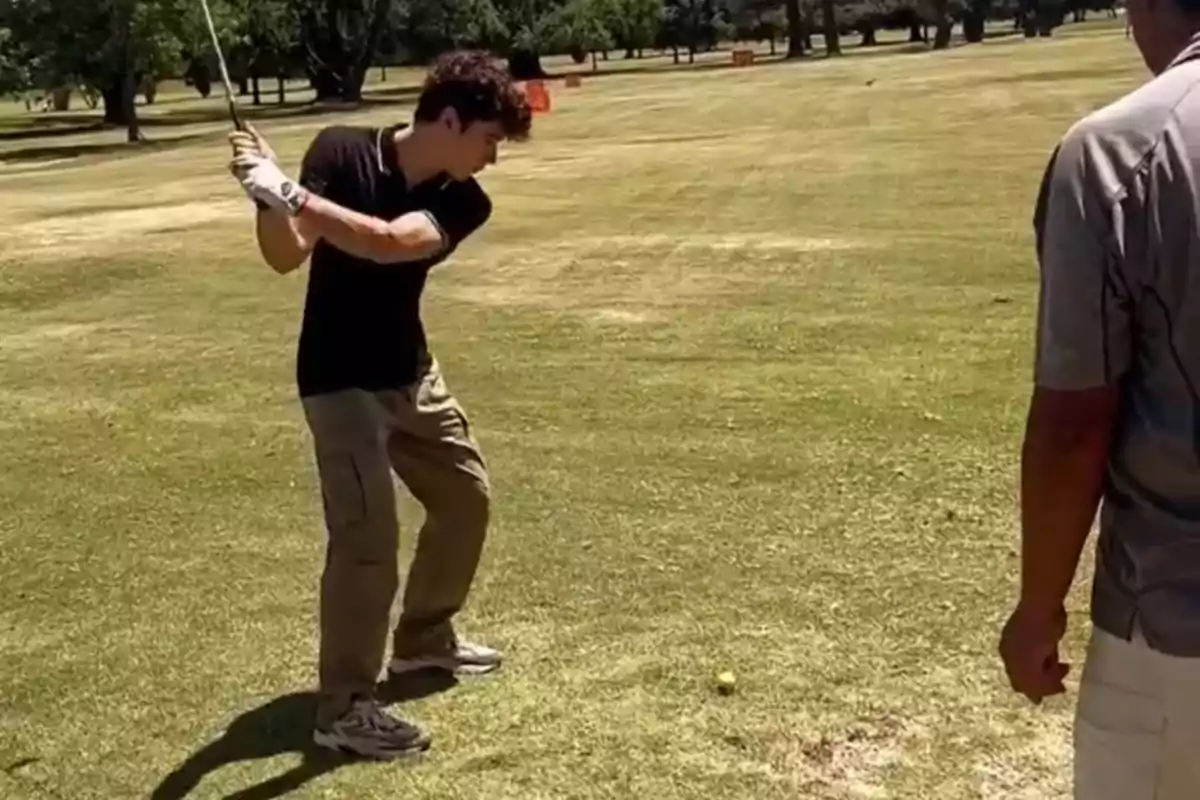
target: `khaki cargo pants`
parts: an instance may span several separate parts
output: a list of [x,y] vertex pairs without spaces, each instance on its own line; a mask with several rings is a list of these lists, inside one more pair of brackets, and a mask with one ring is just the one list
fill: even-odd
[[1173,657],[1151,650],[1138,632],[1130,642],[1094,628],[1081,678],[1075,723],[1074,764],[1076,800],[1193,800],[1200,797],[1200,659]]
[[449,645],[454,636],[450,620],[464,605],[480,559],[489,517],[489,483],[484,460],[469,431],[467,419],[433,362],[420,380],[405,389],[376,392],[349,390],[304,398],[303,406],[313,439],[328,536],[326,558],[320,588],[319,722],[327,722],[344,711],[354,696],[372,696],[384,662],[391,608],[398,590],[399,527],[393,471],[427,512],[407,578],[399,621],[392,634],[394,656],[427,654]]

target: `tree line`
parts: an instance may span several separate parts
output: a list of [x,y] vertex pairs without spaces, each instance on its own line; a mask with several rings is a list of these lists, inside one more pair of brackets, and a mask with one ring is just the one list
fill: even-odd
[[[949,47],[953,25],[960,23],[967,42],[982,40],[987,18],[1010,18],[1029,35],[1046,35],[1070,13],[1078,20],[1090,8],[1113,8],[1114,0],[209,0],[229,67],[241,93],[261,102],[263,81],[274,81],[279,103],[286,102],[286,81],[303,76],[319,101],[359,101],[368,69],[379,65],[424,63],[444,50],[465,47],[486,48],[507,59],[512,73],[521,80],[544,76],[540,60],[543,55],[569,53],[578,63],[623,51],[626,58],[641,58],[647,50],[670,51],[677,63],[731,40],[785,43],[788,57],[801,57],[813,50],[813,35],[821,35],[826,53],[839,54],[841,37],[857,32],[868,47],[880,28],[907,28],[913,41],[928,41],[933,48]],[[157,81],[180,76],[207,97],[219,75],[199,0],[0,0],[0,95],[39,91],[62,100],[73,89],[94,107],[103,106],[104,122],[128,127],[130,141],[138,140],[137,96],[152,104]]]

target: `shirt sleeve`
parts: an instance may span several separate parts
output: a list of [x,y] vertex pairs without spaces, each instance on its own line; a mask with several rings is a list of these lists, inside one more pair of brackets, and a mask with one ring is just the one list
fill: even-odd
[[319,196],[329,199],[339,159],[340,151],[339,137],[334,129],[327,128],[319,133],[310,144],[303,158],[299,178],[301,186]]
[[1089,188],[1088,151],[1077,136],[1065,140],[1052,154],[1039,191],[1034,222],[1040,275],[1034,377],[1037,386],[1057,390],[1080,390],[1112,385],[1129,369],[1131,349],[1131,318],[1129,293],[1113,230],[1116,207],[1106,202],[1097,188]]
[[435,196],[426,209],[430,217],[444,234],[447,242],[445,254],[451,253],[469,236],[483,225],[490,217],[492,209],[491,200],[474,179],[463,182],[452,182]]

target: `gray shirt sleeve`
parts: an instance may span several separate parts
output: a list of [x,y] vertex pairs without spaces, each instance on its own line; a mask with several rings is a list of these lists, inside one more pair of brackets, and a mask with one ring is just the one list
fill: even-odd
[[1111,385],[1130,367],[1131,335],[1128,291],[1121,270],[1121,260],[1112,231],[1113,210],[1095,180],[1096,169],[1088,160],[1096,156],[1078,130],[1056,149],[1048,164],[1039,193],[1034,220],[1040,276],[1034,379],[1037,386],[1055,390],[1079,390]]

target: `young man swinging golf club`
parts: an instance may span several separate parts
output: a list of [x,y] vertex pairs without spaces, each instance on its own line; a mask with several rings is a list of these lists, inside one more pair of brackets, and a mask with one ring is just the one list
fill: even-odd
[[398,522],[391,472],[395,472],[427,512],[404,589],[402,614],[392,634],[391,674],[431,668],[474,674],[496,670],[502,657],[495,650],[460,639],[450,621],[464,604],[480,558],[489,516],[489,482],[485,464],[461,408],[447,388],[427,345],[418,307],[428,272],[489,219],[492,204],[473,176],[495,160],[500,141],[526,139],[531,125],[531,108],[504,68],[483,52],[445,54],[430,70],[411,123],[382,127],[331,126],[318,133],[304,157],[298,183],[285,176],[266,141],[252,129],[229,135],[235,155],[230,169],[258,208],[256,232],[262,258],[279,273],[290,273],[312,256],[297,361],[298,390],[313,439],[328,538],[320,592],[319,699],[314,739],[320,745],[374,758],[390,758],[426,751],[431,738],[414,725],[389,715],[374,694],[389,635],[389,611],[398,590]]

